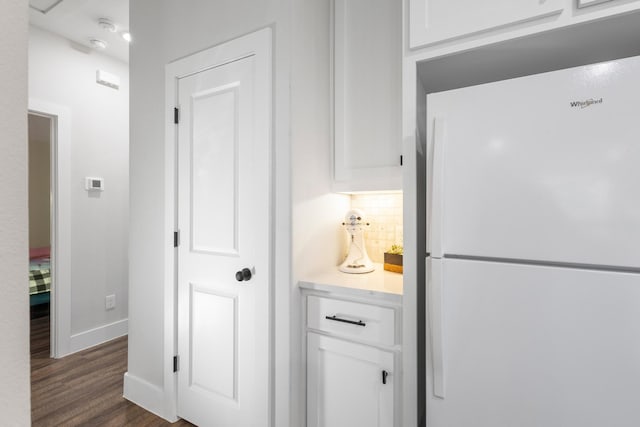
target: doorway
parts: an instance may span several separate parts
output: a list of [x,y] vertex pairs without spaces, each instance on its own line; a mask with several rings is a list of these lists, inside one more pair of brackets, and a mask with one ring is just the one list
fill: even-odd
[[167,68],[168,87],[174,88],[167,99],[175,99],[175,115],[168,141],[176,154],[174,185],[177,190],[174,244],[171,253],[177,267],[177,356],[174,366],[177,384],[177,415],[199,425],[268,425],[272,395],[270,387],[272,333],[271,328],[272,249],[271,181],[271,30],[267,28],[176,61]]
[[29,296],[31,327],[31,354],[47,358],[51,355],[50,298],[52,286],[51,249],[51,236],[52,224],[51,220],[52,180],[51,170],[53,126],[53,119],[48,116],[35,113],[28,113],[28,161],[29,251]]
[[[59,358],[70,353],[70,215],[70,187],[69,183],[70,165],[69,147],[70,143],[70,113],[66,107],[34,99],[29,99],[29,175],[30,273],[30,304],[33,308],[32,317],[37,320],[40,337],[40,350],[48,353],[48,357]],[[49,336],[48,343],[49,351],[46,352],[47,341],[43,336]]]

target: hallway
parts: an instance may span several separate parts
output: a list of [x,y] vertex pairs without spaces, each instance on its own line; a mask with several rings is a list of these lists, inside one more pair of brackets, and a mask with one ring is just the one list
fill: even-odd
[[122,398],[123,378],[127,363],[127,336],[109,342],[57,360],[49,358],[49,316],[37,317],[31,321],[31,378],[32,426],[39,426],[192,426],[188,422],[181,420],[173,425]]

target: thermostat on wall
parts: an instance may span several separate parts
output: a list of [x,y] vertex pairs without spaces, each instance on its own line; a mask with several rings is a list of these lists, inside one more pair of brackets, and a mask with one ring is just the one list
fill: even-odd
[[86,177],[86,190],[93,191],[103,191],[104,189],[104,182],[103,178],[91,177]]

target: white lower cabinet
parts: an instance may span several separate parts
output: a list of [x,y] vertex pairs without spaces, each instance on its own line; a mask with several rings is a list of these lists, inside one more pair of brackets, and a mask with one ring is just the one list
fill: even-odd
[[342,295],[338,292],[325,293],[303,292],[306,326],[307,427],[391,427],[401,425],[400,414],[401,364],[401,309],[399,296],[380,294],[375,296]]
[[345,341],[340,339],[311,332],[307,334],[307,427],[348,427],[363,426],[392,427],[394,423],[394,397],[395,381],[394,354],[374,347]]

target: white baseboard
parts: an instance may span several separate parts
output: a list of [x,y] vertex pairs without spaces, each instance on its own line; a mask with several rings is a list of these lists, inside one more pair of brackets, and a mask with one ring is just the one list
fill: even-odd
[[124,390],[123,397],[135,404],[165,419],[170,422],[174,422],[178,420],[177,416],[172,418],[165,415],[164,405],[165,397],[164,390],[157,386],[126,372],[124,375]]
[[119,321],[96,328],[76,334],[71,336],[69,346],[69,354],[77,352],[111,340],[128,334],[128,319],[124,319]]

